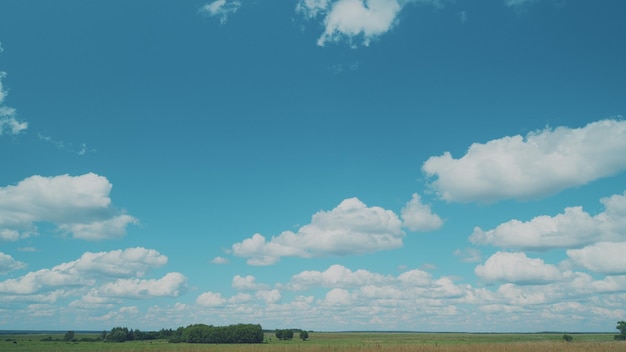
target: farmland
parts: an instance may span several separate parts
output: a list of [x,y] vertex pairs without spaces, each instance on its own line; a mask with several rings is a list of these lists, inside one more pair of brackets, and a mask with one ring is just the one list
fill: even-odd
[[[101,342],[79,342],[84,338],[96,338],[97,334],[76,333],[76,342],[55,341],[63,339],[63,334],[1,334],[0,351],[87,351],[102,352],[131,351],[135,352],[164,351],[182,352],[187,351],[195,352],[210,351],[224,352],[228,351],[241,352],[274,352],[291,351],[314,352],[328,351],[345,352],[369,351],[390,352],[432,351],[449,352],[530,351],[569,351],[573,352],[592,351],[626,351],[626,343],[613,341],[613,334],[572,334],[574,340],[570,343],[564,342],[561,334],[477,334],[455,333],[394,333],[372,332],[324,333],[310,333],[310,340],[304,341],[296,339],[289,341],[279,341],[271,334],[266,334],[265,343],[261,344],[220,345],[208,344],[172,344],[164,340],[142,341],[133,341],[121,343]],[[51,337],[53,341],[42,341],[42,339]]]

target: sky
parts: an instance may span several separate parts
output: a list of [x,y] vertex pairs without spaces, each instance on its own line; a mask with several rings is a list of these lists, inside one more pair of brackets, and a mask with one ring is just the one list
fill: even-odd
[[85,1],[3,0],[0,6],[0,329],[107,330],[117,325],[149,331],[200,323],[218,325],[257,323],[267,329],[294,328],[328,331],[375,330],[499,332],[570,331],[613,331],[617,321],[626,319],[626,89],[625,1],[527,0],[185,0]]

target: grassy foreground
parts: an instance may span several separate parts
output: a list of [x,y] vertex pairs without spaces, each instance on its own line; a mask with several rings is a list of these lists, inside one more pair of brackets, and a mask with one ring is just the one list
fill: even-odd
[[[270,334],[266,335],[267,343],[250,345],[171,344],[164,340],[144,341],[135,341],[120,343],[44,341],[40,339],[50,336],[54,339],[62,339],[63,335],[36,334],[20,335],[0,335],[0,351],[74,351],[115,352],[120,351],[147,352],[151,351],[194,352],[208,351],[227,352],[278,352],[287,351],[320,352],[325,351],[348,352],[366,351],[389,352],[435,351],[444,352],[479,352],[502,351],[514,352],[531,351],[547,352],[558,351],[583,352],[616,351],[626,351],[626,342],[613,341],[613,334],[573,334],[574,341],[568,344],[562,340],[562,334],[473,334],[451,333],[375,333],[358,332],[354,333],[311,333],[308,341],[295,340],[289,341],[279,341]],[[76,334],[76,338],[95,337],[97,335]]]

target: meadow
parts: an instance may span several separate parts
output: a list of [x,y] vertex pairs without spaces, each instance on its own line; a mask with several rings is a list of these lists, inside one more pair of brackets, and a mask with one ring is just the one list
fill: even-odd
[[[50,336],[54,340],[63,338],[63,334],[8,334],[0,335],[0,351],[48,351],[53,352],[70,351],[116,352],[120,351],[147,352],[151,351],[194,352],[210,351],[223,352],[275,352],[290,351],[313,352],[331,351],[340,352],[431,352],[478,352],[505,351],[509,352],[536,351],[542,352],[565,351],[575,352],[626,351],[626,342],[613,341],[613,334],[572,334],[573,342],[564,342],[561,334],[476,334],[454,333],[408,333],[355,332],[351,333],[311,333],[308,341],[296,339],[289,341],[279,341],[271,334],[266,334],[266,343],[260,344],[235,345],[193,344],[172,344],[164,340],[142,341],[132,341],[120,343],[106,342],[82,342],[40,341]],[[75,338],[95,338],[97,334],[85,334],[77,333]]]

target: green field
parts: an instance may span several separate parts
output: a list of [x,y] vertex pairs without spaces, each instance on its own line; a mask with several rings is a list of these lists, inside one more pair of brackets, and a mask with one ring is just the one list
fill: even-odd
[[[613,341],[613,334],[572,334],[574,341],[568,344],[562,340],[562,334],[476,334],[454,333],[383,333],[356,332],[352,333],[311,333],[308,341],[296,339],[289,341],[279,341],[271,334],[266,334],[266,343],[249,345],[171,344],[164,340],[122,342],[124,343],[40,341],[50,335],[53,339],[63,339],[63,335],[35,334],[0,335],[0,351],[137,351],[192,351],[212,351],[257,352],[290,351],[315,352],[328,351],[346,352],[369,351],[391,352],[412,351],[448,351],[452,352],[461,351],[473,352],[486,351],[573,351],[626,351],[626,343]],[[93,338],[99,336],[76,333],[76,339]]]

